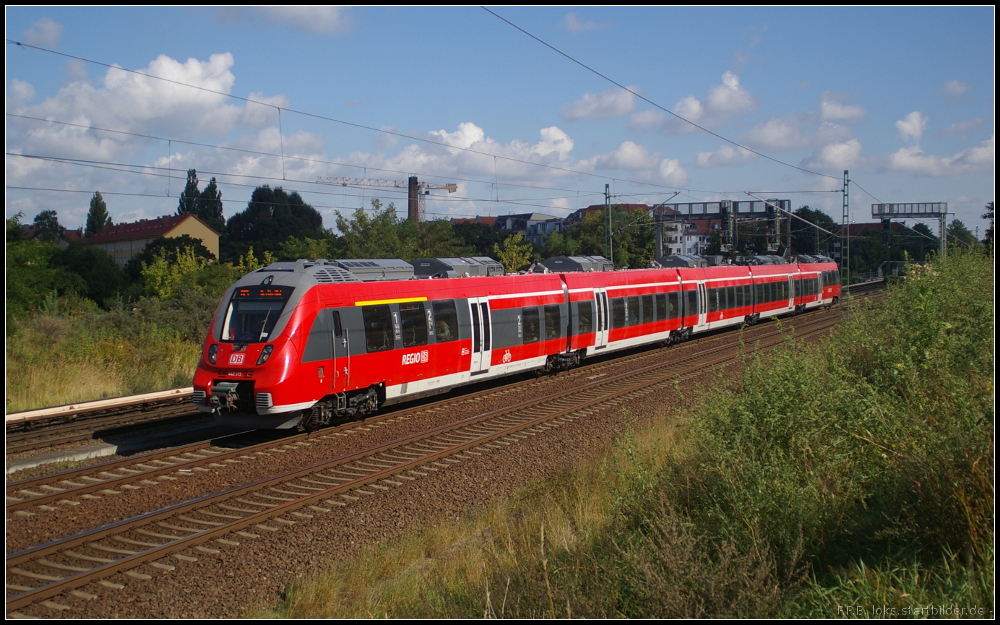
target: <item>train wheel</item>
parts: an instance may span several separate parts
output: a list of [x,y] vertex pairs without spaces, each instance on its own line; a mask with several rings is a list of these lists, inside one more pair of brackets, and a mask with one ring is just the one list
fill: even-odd
[[299,428],[307,432],[315,432],[321,427],[318,423],[318,417],[316,409],[303,411],[300,423]]

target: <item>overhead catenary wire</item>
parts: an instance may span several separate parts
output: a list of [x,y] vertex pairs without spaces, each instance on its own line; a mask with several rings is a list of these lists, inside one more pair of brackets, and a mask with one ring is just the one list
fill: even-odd
[[[637,185],[658,189],[679,190],[690,197],[690,192],[736,195],[738,191],[727,191],[692,189],[629,179],[621,179],[596,173],[552,165],[455,146],[444,142],[366,125],[290,108],[280,107],[274,104],[216,90],[106,63],[7,39],[8,43],[24,48],[28,48],[128,73],[246,102],[274,108],[279,116],[279,134],[281,134],[281,109],[291,113],[383,134],[489,157],[516,163],[585,176]],[[60,123],[97,131],[112,132],[155,140],[181,143],[224,150],[271,156],[281,159],[282,171],[281,182],[297,182],[301,184],[315,184],[306,180],[299,181],[289,180],[285,172],[285,158],[307,162],[328,164],[341,167],[356,168],[361,166],[345,163],[283,154],[283,142],[281,154],[193,142],[117,130],[105,129],[8,113],[8,116],[35,120],[47,123]],[[834,177],[793,166],[738,144],[681,117],[638,94],[633,95],[723,140],[773,161],[812,174],[833,178]],[[562,191],[569,193],[580,193],[579,189],[566,189],[514,183],[499,183],[496,169],[493,184],[495,190],[494,203],[499,203],[499,187],[524,188],[535,188]],[[560,51],[494,13],[497,17],[597,75],[630,92],[627,88]],[[535,205],[523,200],[504,200],[504,204],[535,206],[552,211],[571,210],[563,207],[547,205]],[[474,184],[489,184],[482,180],[457,178],[457,180]],[[651,191],[631,194],[648,196],[671,191]],[[477,198],[446,198],[451,201],[482,201]],[[407,172],[367,167],[374,170],[402,174]],[[598,192],[583,191],[589,195],[602,195]],[[425,177],[437,177],[429,174],[419,174]],[[170,156],[167,165],[172,165],[173,160]],[[238,174],[246,179],[251,177],[244,174]],[[623,193],[614,197],[626,197]],[[279,180],[263,177],[259,179]],[[445,198],[435,198],[437,202]],[[553,199],[569,199],[562,197]],[[456,179],[453,175],[448,178]],[[236,183],[226,182],[231,185]]]
[[[404,176],[415,175],[424,178],[447,178],[455,181],[476,184],[488,184],[504,187],[560,191],[573,194],[580,193],[591,195],[603,196],[603,192],[538,185],[508,182],[501,183],[496,176],[493,182],[478,179],[458,177],[451,175],[444,176],[422,172],[416,172],[357,165],[344,162],[270,152],[210,144],[179,139],[105,128],[57,120],[46,119],[7,112],[8,117],[79,128],[91,131],[104,132],[171,143],[176,143],[259,156],[265,156],[288,159],[307,163],[375,171]],[[709,193],[718,193],[718,191],[692,189],[693,191]],[[671,191],[649,191],[645,194],[667,193]],[[306,184],[316,184],[311,180],[300,180]],[[168,148],[168,164],[173,162]],[[260,177],[259,178],[282,180],[275,177]],[[231,174],[246,177],[253,177],[247,174]]]
[[772,157],[731,140],[675,113],[634,91],[539,38],[487,8],[483,6],[481,8],[512,27],[590,72],[613,84],[654,107],[661,110],[690,125],[732,145],[778,164],[806,173],[818,176],[835,179],[839,178],[793,165]]
[[[396,137],[469,153],[531,166],[606,180],[614,179],[610,176],[511,157],[453,145],[439,141],[357,123],[305,111],[284,107],[283,110],[303,116]],[[277,109],[277,105],[204,87],[106,63],[37,46],[6,38],[6,43],[92,64],[111,69],[194,89],[208,93]],[[643,181],[623,180],[632,184],[671,189],[679,189],[679,187]]]

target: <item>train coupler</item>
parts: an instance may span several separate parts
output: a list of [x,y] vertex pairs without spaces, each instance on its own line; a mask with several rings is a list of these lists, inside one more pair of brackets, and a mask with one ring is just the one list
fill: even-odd
[[236,410],[239,397],[236,391],[238,383],[234,382],[219,382],[210,388],[211,393],[208,399],[208,403],[212,408],[214,412],[220,412],[224,408],[231,411]]

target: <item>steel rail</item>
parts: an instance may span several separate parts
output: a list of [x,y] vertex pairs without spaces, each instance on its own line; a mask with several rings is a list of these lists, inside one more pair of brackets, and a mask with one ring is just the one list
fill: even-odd
[[[449,457],[483,447],[519,431],[536,427],[632,393],[646,394],[657,384],[732,360],[740,350],[739,345],[709,350],[687,360],[703,360],[678,372],[679,363],[660,363],[586,384],[579,388],[552,394],[420,432],[358,452],[354,452],[151,513],[96,529],[65,539],[9,555],[7,559],[8,575],[49,579],[53,578],[14,568],[83,545],[94,545],[99,540],[134,531],[146,536],[167,539],[166,543],[156,544],[128,539],[122,540],[133,548],[143,546],[149,548],[135,552],[104,546],[104,552],[129,553],[125,556],[6,598],[8,611],[51,597],[94,580],[136,567],[216,538],[325,500],[335,505],[346,505],[330,498],[352,491],[368,494],[362,487],[389,488],[375,483],[415,469],[439,470],[431,465],[440,460],[460,462]],[[570,405],[537,417],[514,415],[572,397]],[[470,425],[485,426],[489,420],[522,421],[514,426],[503,423],[492,433],[471,431]],[[226,512],[211,512],[204,510],[223,501],[231,501],[260,510],[223,504],[219,507]],[[192,527],[161,523],[172,518],[207,527]],[[189,515],[202,510],[214,520],[192,519]],[[163,534],[159,527],[187,533],[181,536]],[[765,346],[758,345],[757,349],[766,349],[785,341],[782,337]],[[312,477],[304,485],[291,483],[306,476]],[[835,324],[834,320],[811,332],[819,332]],[[726,356],[710,358],[713,354],[725,351],[732,352]],[[142,529],[159,522],[156,532]],[[250,513],[244,518],[234,517],[233,512]],[[442,435],[449,435],[460,440],[441,440]],[[329,476],[325,472],[337,472],[346,477]],[[264,502],[246,498],[255,496],[269,500]],[[266,488],[276,495],[261,494]],[[404,457],[384,455],[391,451]],[[601,387],[611,391],[593,393]],[[358,465],[369,459],[368,467]]]

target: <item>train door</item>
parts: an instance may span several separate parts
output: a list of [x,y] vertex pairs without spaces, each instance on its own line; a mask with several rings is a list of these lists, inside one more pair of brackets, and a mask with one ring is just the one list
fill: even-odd
[[332,380],[335,391],[342,392],[350,388],[349,380],[350,372],[349,338],[347,329],[342,322],[340,311],[333,310],[332,329],[331,329],[333,348],[333,359],[332,368],[334,373]]
[[469,298],[472,329],[472,360],[470,369],[471,375],[481,375],[487,373],[490,367],[491,351],[491,321],[488,300],[484,298]]
[[595,293],[597,313],[597,322],[595,336],[595,349],[603,349],[607,347],[610,324],[609,319],[609,310],[606,289],[595,289]]
[[698,282],[698,299],[699,303],[698,320],[697,322],[698,326],[705,326],[708,322],[708,312],[709,308],[708,303],[708,297],[707,286],[705,282]]

